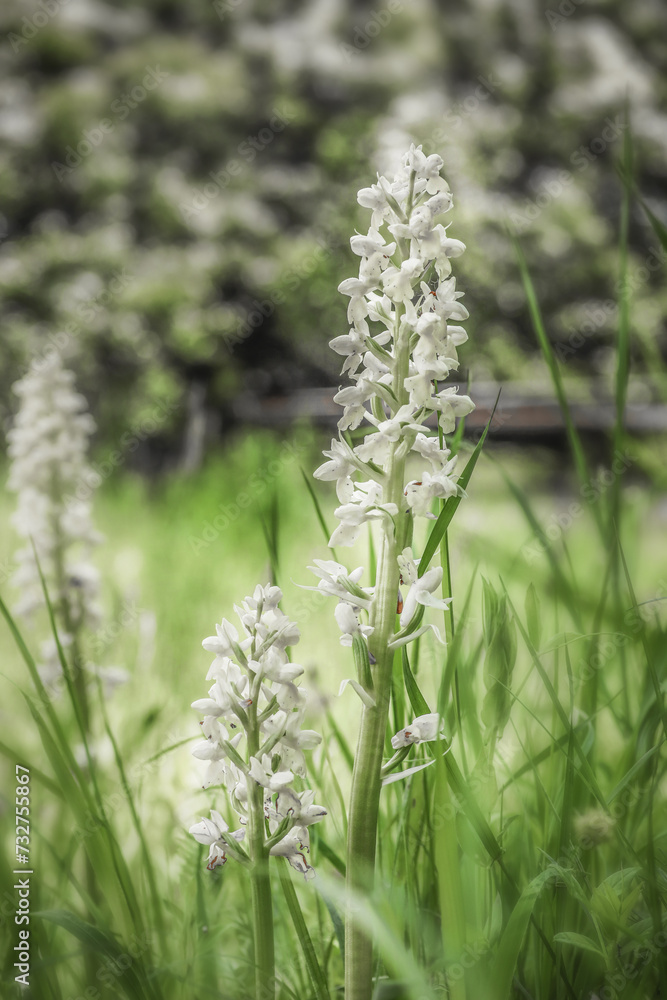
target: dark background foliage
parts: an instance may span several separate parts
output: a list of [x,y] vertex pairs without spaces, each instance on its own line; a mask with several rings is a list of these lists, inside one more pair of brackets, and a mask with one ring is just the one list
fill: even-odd
[[[508,0],[445,5],[428,0],[377,5],[341,0],[215,0],[152,0],[139,4],[96,0],[7,0],[0,13],[2,88],[0,111],[0,298],[3,314],[0,374],[5,422],[13,406],[8,387],[31,360],[43,358],[54,345],[61,349],[93,406],[104,442],[110,445],[151,421],[152,454],[183,455],[203,428],[213,438],[257,410],[260,400],[338,381],[338,361],[327,341],[345,329],[345,303],[335,288],[357,266],[347,241],[353,230],[369,224],[354,195],[378,170],[390,172],[412,139],[442,154],[456,201],[451,232],[469,245],[456,270],[471,313],[466,361],[475,382],[517,380],[539,391],[545,376],[532,336],[507,229],[521,238],[567,379],[580,381],[583,396],[611,377],[620,185],[614,169],[622,147],[624,103],[630,108],[640,190],[656,213],[664,215],[667,117],[664,113],[667,11],[657,0],[638,3]],[[667,301],[651,263],[658,259],[657,242],[637,208],[631,227],[635,371],[650,373],[632,389],[643,400],[654,396]]]

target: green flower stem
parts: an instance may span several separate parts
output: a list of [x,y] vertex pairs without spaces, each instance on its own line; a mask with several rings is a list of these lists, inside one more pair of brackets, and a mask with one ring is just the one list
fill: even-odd
[[[390,700],[393,653],[388,647],[396,621],[399,574],[397,559],[400,539],[405,536],[404,521],[411,515],[404,511],[403,494],[406,457],[397,458],[396,445],[392,449],[387,467],[384,502],[395,503],[399,510],[395,524],[385,520],[374,602],[371,611],[371,624],[375,627],[368,646],[376,661],[373,671],[375,706],[364,706],[353,772],[348,828],[346,885],[350,894],[365,894],[373,888],[382,763]],[[352,903],[346,916],[345,1000],[369,1000],[372,989],[373,961],[372,941],[356,922]],[[402,309],[396,309],[396,365],[394,373],[394,390],[400,405],[408,397],[403,383],[408,373],[409,349],[408,337],[399,335]]]
[[[248,827],[252,907],[254,935],[255,977],[255,1000],[272,1000],[275,996],[275,967],[272,901],[269,867],[269,850],[265,836],[264,803],[264,788],[249,777],[248,787],[249,822]],[[253,696],[253,701],[248,710],[247,744],[249,757],[258,755],[260,734],[257,716],[257,698]]]

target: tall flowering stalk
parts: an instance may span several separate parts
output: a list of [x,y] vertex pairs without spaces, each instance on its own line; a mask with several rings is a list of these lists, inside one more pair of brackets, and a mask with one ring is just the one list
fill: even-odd
[[[60,357],[55,354],[48,363],[33,367],[13,387],[22,402],[14,424],[8,435],[11,464],[8,485],[17,495],[17,508],[12,518],[13,525],[24,543],[16,554],[18,566],[14,578],[20,597],[15,612],[26,617],[45,604],[37,560],[44,576],[59,628],[62,644],[70,648],[75,686],[85,728],[88,724],[88,702],[80,643],[83,630],[97,626],[100,620],[98,599],[99,577],[91,558],[92,549],[101,539],[92,522],[90,495],[94,474],[87,464],[88,441],[95,428],[84,397],[75,391],[73,373],[63,367]],[[61,673],[55,642],[44,643],[42,675],[47,685]],[[82,483],[86,486],[84,499],[80,499]]]
[[[340,598],[336,614],[344,643],[353,645],[358,676],[355,684],[364,704],[354,767],[348,823],[347,884],[352,893],[368,890],[374,868],[381,778],[390,696],[394,650],[420,636],[429,626],[422,624],[425,606],[448,608],[449,599],[435,596],[442,583],[442,567],[420,572],[411,548],[414,517],[433,518],[432,503],[461,493],[444,436],[454,430],[456,417],[471,412],[474,403],[451,387],[437,387],[458,366],[457,349],[468,337],[458,322],[468,316],[451,273],[450,259],[463,253],[464,244],[448,236],[446,227],[438,221],[453,205],[448,185],[441,175],[443,160],[412,146],[393,182],[379,176],[377,183],[358,192],[359,203],[373,212],[368,233],[351,237],[351,249],[360,259],[359,276],[345,279],[338,288],[348,299],[349,333],[331,341],[332,350],[345,357],[343,371],[353,382],[334,397],[343,407],[338,436],[324,454],[328,460],[315,473],[316,478],[335,481],[340,504],[335,513],[339,522],[329,542],[333,546],[354,544],[364,524],[376,519],[382,534],[375,591],[360,587],[361,569],[350,574],[337,563],[318,563],[319,589]],[[370,997],[373,966],[371,939],[349,917],[346,924],[345,1000],[366,1000]],[[410,744],[437,737],[441,720],[432,715],[419,718],[391,741],[398,755],[404,756]],[[439,433],[425,433],[424,423],[436,413]],[[355,446],[348,433],[364,426],[367,432]]]
[[315,793],[305,787],[305,751],[318,745],[322,738],[315,732],[302,729],[305,703],[303,690],[295,683],[304,668],[289,661],[286,649],[299,641],[300,631],[278,607],[283,595],[277,586],[259,587],[235,609],[241,624],[240,632],[225,618],[216,628],[216,635],[203,640],[204,648],[215,655],[206,678],[213,682],[206,698],[195,701],[191,706],[203,715],[202,730],[204,738],[192,751],[195,757],[209,762],[203,787],[224,786],[230,805],[238,817],[239,828],[232,832],[220,813],[214,810],[189,830],[198,842],[209,846],[208,870],[224,865],[230,857],[248,869],[252,887],[257,1000],[266,1000],[275,993],[273,932],[271,890],[268,865],[270,855],[283,857],[309,880],[315,873],[309,862],[309,827],[323,818],[327,812],[313,801]]

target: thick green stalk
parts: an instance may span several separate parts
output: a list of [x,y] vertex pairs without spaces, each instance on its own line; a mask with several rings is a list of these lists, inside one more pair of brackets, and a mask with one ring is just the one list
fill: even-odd
[[[264,788],[249,778],[248,789],[249,821],[248,825],[252,905],[254,938],[255,974],[255,1000],[275,1000],[275,968],[272,902],[269,868],[269,854],[266,846],[264,812]],[[259,749],[259,726],[257,720],[257,698],[253,696],[253,702],[248,711],[248,756],[257,756]]]
[[275,973],[272,904],[271,891],[268,863],[268,854],[265,849],[263,822],[263,787],[258,785],[253,791],[253,800],[251,808],[250,827],[251,885],[254,937],[255,969],[255,990],[256,1000],[272,1000],[275,996]]
[[[397,561],[399,550],[398,538],[404,537],[403,523],[408,514],[401,512],[394,523],[385,522],[371,622],[375,629],[368,644],[376,662],[372,669],[375,705],[371,707],[364,706],[353,772],[348,825],[346,886],[351,895],[365,894],[373,888],[382,763],[390,700],[393,653],[388,647],[396,619],[399,572]],[[372,941],[355,921],[352,901],[346,917],[345,1000],[369,1000],[372,989],[373,959]],[[398,442],[392,449],[386,472],[386,486],[382,501],[395,504],[402,512],[405,466],[405,456],[397,457]],[[396,366],[394,374],[394,390],[400,403],[405,399],[404,381],[408,371],[409,349],[408,336],[399,337],[401,311],[399,307],[396,317]]]
[[[393,651],[387,648],[395,622],[398,582],[397,547],[392,528],[386,533],[382,548],[376,594],[377,611],[370,646],[377,661],[373,669],[375,706],[364,707],[354,765],[349,813],[347,852],[347,888],[353,893],[365,893],[372,888],[375,859],[382,763],[390,697]],[[373,965],[372,942],[354,920],[354,914],[351,909],[346,920],[345,1000],[366,1000],[370,997]]]

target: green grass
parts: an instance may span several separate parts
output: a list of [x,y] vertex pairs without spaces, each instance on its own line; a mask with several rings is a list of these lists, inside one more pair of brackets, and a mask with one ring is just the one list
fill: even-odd
[[[588,505],[552,543],[554,518],[578,498],[576,478],[563,475],[563,461],[538,452],[526,457],[494,446],[480,461],[448,537],[455,615],[449,655],[425,638],[410,656],[411,704],[394,709],[405,721],[445,696],[446,739],[434,765],[383,790],[379,888],[361,916],[378,929],[380,996],[432,996],[471,997],[583,998],[607,988],[609,996],[654,997],[665,968],[664,680],[665,541],[656,494],[633,466],[620,483],[625,570],[612,542],[605,546]],[[34,997],[244,998],[251,995],[252,971],[248,886],[233,862],[211,875],[185,828],[220,795],[198,791],[198,769],[183,741],[197,739],[197,716],[187,706],[205,693],[208,659],[200,641],[270,569],[260,515],[279,529],[272,560],[285,594],[285,611],[300,620],[304,637],[296,652],[312,692],[311,724],[326,736],[310,776],[330,814],[314,836],[313,856],[320,878],[308,886],[290,874],[287,898],[274,871],[280,997],[318,997],[308,971],[322,969],[332,996],[342,980],[340,874],[344,857],[345,811],[359,705],[351,690],[335,699],[341,678],[352,675],[351,657],[339,644],[332,605],[295,585],[310,582],[306,564],[327,554],[317,513],[304,490],[298,466],[313,467],[316,447],[306,435],[293,438],[293,451],[269,435],[241,439],[189,480],[169,476],[151,485],[129,474],[103,484],[96,512],[107,541],[99,550],[110,628],[100,661],[127,667],[132,679],[104,703],[113,744],[94,697],[93,776],[75,746],[80,742],[65,693],[48,717],[7,628],[2,631],[3,788],[11,790],[14,763],[32,767],[32,980]],[[14,899],[12,797],[8,793],[1,898]],[[5,910],[4,995],[12,997],[14,925]],[[37,655],[44,622],[23,631],[29,651]],[[94,897],[86,890],[84,855],[88,850],[98,882]],[[323,517],[331,524],[332,495],[320,493]],[[368,560],[362,547],[347,560],[350,567]],[[429,761],[429,748],[414,751],[408,762]],[[307,940],[291,892],[303,908]],[[541,552],[534,526],[550,546]],[[7,531],[2,556],[12,551]]]

